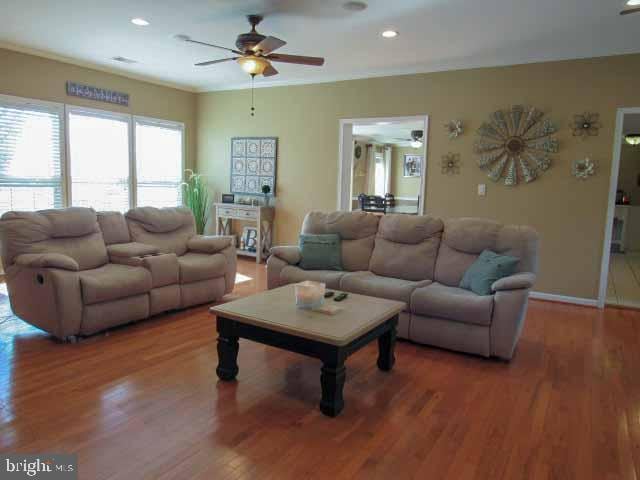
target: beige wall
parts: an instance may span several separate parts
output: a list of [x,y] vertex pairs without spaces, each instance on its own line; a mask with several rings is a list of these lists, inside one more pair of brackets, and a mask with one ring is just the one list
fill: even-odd
[[394,196],[399,197],[417,198],[420,194],[420,177],[404,177],[404,155],[423,155],[422,148],[417,149],[410,147],[402,147],[392,146],[391,185],[391,192]]
[[[379,117],[426,114],[430,115],[429,147],[427,164],[426,209],[428,213],[445,217],[474,216],[494,218],[502,222],[533,225],[541,234],[541,257],[538,290],[550,293],[595,298],[597,294],[616,108],[640,105],[637,95],[637,82],[640,77],[640,54],[584,60],[370,79],[303,86],[256,89],[256,118],[249,118],[250,91],[215,92],[198,95],[198,168],[209,175],[216,194],[229,190],[229,140],[234,135],[279,136],[278,190],[276,228],[276,242],[295,244],[303,216],[311,209],[334,210],[337,202],[338,120],[342,118]],[[544,110],[559,128],[560,153],[554,155],[553,167],[533,183],[512,188],[492,183],[476,165],[472,148],[476,130],[492,111],[519,103],[533,105]],[[568,126],[573,114],[592,110],[600,113],[603,126],[598,137],[580,140],[573,137]],[[600,169],[597,175],[587,181],[575,180],[570,173],[571,160],[587,155],[599,161]],[[447,152],[461,153],[461,171],[459,175],[442,175],[437,162]],[[462,119],[466,132],[456,140],[450,141],[442,124],[451,119]],[[487,197],[477,197],[478,183],[487,183]]]
[[[4,49],[0,49],[0,94],[11,95],[134,114],[181,122],[185,123],[186,166],[194,166],[196,154],[196,120],[197,94],[140,81],[117,75]],[[130,107],[125,107],[66,96],[65,85],[68,80],[128,93],[130,97]]]

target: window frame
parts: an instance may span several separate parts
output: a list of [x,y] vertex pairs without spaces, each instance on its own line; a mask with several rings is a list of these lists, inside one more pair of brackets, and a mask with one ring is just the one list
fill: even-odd
[[[132,158],[131,166],[133,170],[133,175],[131,176],[133,183],[133,188],[136,202],[131,204],[137,206],[137,192],[138,188],[137,175],[136,134],[136,124],[139,123],[143,125],[153,126],[180,131],[182,142],[181,148],[180,171],[181,173],[180,182],[184,182],[185,178],[186,158],[186,139],[185,124],[182,122],[173,121],[138,115],[131,115],[131,123],[132,135],[131,148],[133,157]],[[184,198],[180,195],[183,206],[184,204]]]
[[31,107],[35,110],[45,111],[57,114],[59,118],[60,132],[59,130],[60,140],[60,163],[61,181],[62,201],[63,207],[69,206],[68,197],[71,194],[66,181],[68,167],[67,154],[67,131],[66,124],[67,118],[65,112],[65,104],[63,103],[28,98],[4,94],[0,94],[0,105],[5,105],[10,107],[25,108]]
[[182,143],[180,164],[181,176],[180,181],[184,182],[185,176],[187,143],[185,122],[181,122],[134,114],[83,106],[10,95],[0,93],[0,104],[20,108],[30,107],[36,110],[41,110],[57,114],[59,118],[60,130],[60,158],[62,203],[63,208],[72,206],[72,182],[70,158],[70,148],[69,115],[74,114],[86,115],[100,118],[124,121],[127,125],[129,145],[129,208],[135,208],[137,204],[137,192],[138,188],[137,175],[136,141],[135,128],[136,124],[148,125],[177,130],[181,133]]

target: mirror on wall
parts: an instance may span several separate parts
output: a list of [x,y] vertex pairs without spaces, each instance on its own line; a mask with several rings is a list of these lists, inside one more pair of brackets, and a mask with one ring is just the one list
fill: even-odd
[[[342,190],[349,189],[349,199],[343,209],[366,211],[384,214],[389,213],[418,214],[423,212],[423,200],[426,144],[426,117],[403,117],[395,119],[367,119],[355,120],[343,123],[343,160],[343,171],[347,169],[350,185],[346,183],[347,177],[342,180]],[[345,198],[347,192],[342,192]]]

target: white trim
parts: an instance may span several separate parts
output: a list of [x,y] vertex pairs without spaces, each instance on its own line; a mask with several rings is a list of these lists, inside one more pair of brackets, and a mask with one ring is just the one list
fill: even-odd
[[604,308],[605,304],[610,256],[610,247],[612,236],[613,221],[615,212],[615,199],[618,181],[623,134],[624,115],[629,114],[640,114],[640,106],[633,108],[620,108],[617,110],[613,152],[609,185],[609,193],[602,254],[599,289],[597,304],[598,308]]
[[344,145],[346,133],[351,137],[350,143],[353,148],[352,132],[353,125],[368,125],[375,124],[379,122],[412,122],[419,121],[423,122],[423,157],[419,195],[418,214],[425,214],[426,178],[428,156],[429,115],[381,117],[355,118],[339,119],[339,134],[337,200],[337,210],[351,210],[352,186],[352,169],[353,155],[351,154],[346,161],[345,149]]
[[23,97],[8,95],[4,94],[0,94],[0,101],[4,103],[12,104],[18,106],[30,106],[42,108],[53,109],[57,110],[63,114],[65,105],[62,103],[48,101]]
[[571,304],[585,306],[594,307],[598,307],[598,300],[596,299],[560,295],[534,291],[529,292],[529,298],[532,299],[542,300],[554,302]]

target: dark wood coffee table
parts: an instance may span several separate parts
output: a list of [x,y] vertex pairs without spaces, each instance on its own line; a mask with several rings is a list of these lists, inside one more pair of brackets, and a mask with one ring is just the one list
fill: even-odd
[[344,407],[343,388],[346,376],[345,362],[348,356],[374,340],[378,340],[379,351],[377,365],[383,371],[390,371],[395,362],[394,351],[399,313],[406,308],[405,303],[350,293],[347,299],[339,303],[327,300],[331,303],[339,306],[343,309],[334,316],[295,307],[293,284],[213,307],[209,310],[217,317],[218,342],[217,346],[219,362],[216,372],[222,381],[233,381],[238,373],[237,358],[240,338],[246,339],[316,358],[322,361],[320,381],[322,390],[320,409],[324,414],[332,417],[338,415]]

